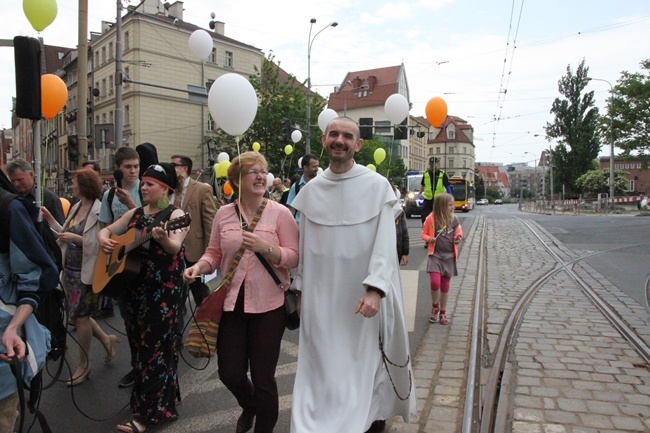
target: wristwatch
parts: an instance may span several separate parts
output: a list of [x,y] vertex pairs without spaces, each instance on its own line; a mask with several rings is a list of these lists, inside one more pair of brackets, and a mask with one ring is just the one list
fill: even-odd
[[273,253],[274,249],[272,245],[270,245],[267,251],[268,256],[269,255]]

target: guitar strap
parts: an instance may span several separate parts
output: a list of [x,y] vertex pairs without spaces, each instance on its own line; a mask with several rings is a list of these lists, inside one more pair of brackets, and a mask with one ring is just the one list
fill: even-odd
[[[257,210],[250,225],[248,226],[241,216],[238,206],[238,200],[234,202],[235,211],[242,225],[242,228],[252,232],[259,221],[262,213],[268,201],[265,197]],[[242,244],[235,255],[228,271],[220,285],[221,286],[230,284],[239,263],[246,249]]]

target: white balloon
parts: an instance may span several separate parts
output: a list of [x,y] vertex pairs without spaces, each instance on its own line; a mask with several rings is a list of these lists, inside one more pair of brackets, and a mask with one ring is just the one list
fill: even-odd
[[249,128],[255,117],[258,106],[258,100],[254,89],[248,80],[240,75],[233,73],[228,73],[218,78],[212,85],[208,97],[208,104],[210,112],[217,125],[228,134],[236,136],[243,134]]
[[400,124],[408,115],[410,107],[408,102],[404,96],[400,94],[393,94],[386,100],[384,108],[386,115],[390,121],[392,125]]
[[199,29],[192,33],[189,39],[189,46],[190,50],[197,58],[202,59],[206,59],[211,54],[214,44],[213,40],[209,33],[205,30]]
[[222,152],[218,154],[217,160],[220,164],[223,161],[230,161],[229,156],[226,152]]
[[297,162],[298,167],[301,168],[302,168],[302,161],[303,157],[300,157]]
[[332,120],[338,117],[338,115],[335,110],[329,108],[324,110],[319,114],[318,119],[318,125],[322,132],[325,132],[327,126],[330,122]]
[[273,174],[269,172],[267,175],[267,188],[271,186],[272,185],[274,180],[274,176]]
[[300,130],[294,130],[291,134],[291,139],[293,142],[294,143],[298,143],[302,138],[302,134]]

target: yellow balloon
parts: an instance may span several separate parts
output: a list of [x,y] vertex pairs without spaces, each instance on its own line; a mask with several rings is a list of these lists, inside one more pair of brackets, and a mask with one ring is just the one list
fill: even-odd
[[374,159],[376,164],[379,165],[385,160],[386,156],[386,151],[382,148],[377,148],[374,153]]
[[217,177],[220,178],[227,177],[227,173],[229,166],[230,168],[231,162],[229,161],[223,161],[218,164],[217,173]]
[[376,172],[376,166],[373,164],[367,164],[367,168],[368,168],[373,171]]
[[62,197],[60,197],[60,202],[61,202],[64,214],[64,218],[65,216],[67,218],[71,204],[70,203],[66,198]]
[[213,172],[215,176],[215,178],[219,178],[218,173],[220,163],[215,163],[213,166]]
[[252,145],[252,149],[255,151],[259,151],[261,146],[260,145],[258,142],[254,142]]
[[57,16],[58,8],[56,0],[23,0],[23,8],[25,15],[32,26],[36,31],[40,32],[50,25]]
[[293,151],[293,146],[291,145],[286,145],[284,149],[284,151],[286,155],[290,155]]

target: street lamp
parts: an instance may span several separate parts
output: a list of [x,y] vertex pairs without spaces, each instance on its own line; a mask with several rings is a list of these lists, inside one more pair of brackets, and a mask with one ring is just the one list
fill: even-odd
[[[347,90],[344,95],[344,117],[347,117],[347,97],[350,92],[356,90],[366,90],[370,87],[366,84],[363,85],[358,87],[353,87]],[[347,81],[348,84],[352,85],[351,81]]]
[[608,81],[604,79],[594,78],[587,78],[586,81],[601,81],[607,83],[610,87],[611,96],[610,97],[610,104],[609,108],[610,120],[610,164],[609,170],[610,202],[613,207],[613,200],[615,193],[614,161],[614,144],[613,117],[614,89],[612,84]]
[[308,155],[311,151],[310,143],[311,139],[311,78],[310,71],[311,55],[311,51],[312,45],[316,37],[319,34],[329,27],[335,27],[339,24],[336,22],[332,22],[330,23],[319,31],[312,37],[311,35],[313,26],[316,22],[315,18],[310,19],[310,28],[308,40],[308,74],[307,83],[308,89],[307,96],[306,119],[306,128],[307,132],[306,139],[306,152]]

